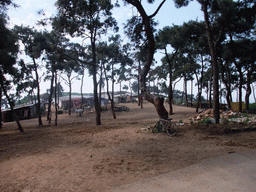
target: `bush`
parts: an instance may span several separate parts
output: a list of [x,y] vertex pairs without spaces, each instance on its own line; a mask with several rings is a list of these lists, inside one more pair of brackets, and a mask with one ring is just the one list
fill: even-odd
[[252,111],[256,111],[256,103],[252,103],[254,104],[249,104],[249,110]]
[[208,117],[206,117],[200,122],[198,123],[205,124],[212,124],[212,120]]
[[222,118],[221,121],[222,124],[228,124],[229,122],[229,120],[225,118]]

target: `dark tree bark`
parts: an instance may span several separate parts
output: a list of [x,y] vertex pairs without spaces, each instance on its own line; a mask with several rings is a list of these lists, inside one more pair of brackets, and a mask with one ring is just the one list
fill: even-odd
[[255,101],[256,104],[256,99],[255,90],[255,86],[252,85],[253,96]]
[[55,126],[57,126],[58,114],[58,110],[57,95],[57,83],[58,85],[57,80],[57,71],[55,71]]
[[163,104],[164,103],[164,99],[153,95],[147,90],[146,85],[146,77],[150,69],[150,67],[152,63],[155,51],[155,41],[153,31],[153,29],[151,25],[151,19],[157,14],[159,10],[166,0],[163,0],[159,7],[157,9],[152,15],[148,16],[143,7],[140,0],[127,0],[125,1],[129,3],[136,7],[140,14],[143,20],[144,25],[148,43],[148,51],[147,60],[141,72],[141,80],[140,78],[141,85],[141,89],[142,93],[145,97],[146,100],[152,103],[155,107],[159,117],[165,119],[169,118],[168,117],[168,113]]
[[103,75],[103,64],[101,63],[100,71],[100,75],[99,88],[99,106],[101,110],[101,102],[102,88],[102,81],[103,77],[102,79]]
[[2,130],[2,110],[1,106],[2,96],[2,88],[0,85],[0,130]]
[[41,106],[40,91],[39,78],[37,66],[35,59],[34,57],[33,60],[34,68],[36,76],[37,91],[37,95],[38,109],[37,108],[38,112],[38,120],[39,126],[42,126],[43,125],[41,117]]
[[141,69],[141,64],[139,60],[138,73],[138,106],[142,106],[140,107],[143,108],[143,97],[140,89],[141,85],[140,79]]
[[251,87],[251,80],[252,74],[256,67],[254,65],[253,67],[249,67],[251,68],[247,71],[247,75],[246,88],[245,103],[245,110],[247,110],[248,112],[249,108],[249,98],[252,92]]
[[72,99],[71,95],[72,91],[71,76],[69,75],[68,75],[68,79],[69,91],[69,105],[68,103],[69,108],[68,106],[69,115],[71,115],[71,111],[72,103],[71,104],[72,100]]
[[107,92],[109,100],[111,103],[111,110],[113,117],[113,119],[116,119],[116,115],[114,109],[114,99],[113,101],[114,97],[114,84],[113,69],[113,64],[112,67],[112,98],[109,92],[109,91],[108,77],[107,76],[105,67],[103,65],[104,69],[104,72],[106,80],[107,88]]
[[209,17],[207,9],[208,6],[207,1],[203,1],[199,3],[201,3],[203,12],[204,14],[204,18],[206,27],[206,31],[208,39],[209,49],[210,49],[211,61],[213,72],[213,110],[214,116],[216,123],[219,123],[220,116],[219,107],[219,92],[218,75],[219,75],[217,59],[217,52],[216,48],[218,41],[219,40],[214,40],[214,36],[212,30],[210,26]]
[[192,108],[193,98],[193,80],[191,80],[191,99],[190,97],[191,101],[191,106]]
[[[230,76],[230,71],[228,67],[226,69],[223,64],[224,63],[221,63],[221,67],[222,71],[221,76],[222,74],[222,80],[226,88],[227,93],[226,95],[226,99],[228,106],[229,109],[231,109],[232,96],[231,93],[231,84],[229,80],[230,80],[230,78],[226,78]],[[225,78],[225,75],[224,75],[226,71],[227,74]]]
[[239,94],[239,112],[242,112],[242,94],[243,80],[243,75],[241,67],[237,66],[238,67],[239,79],[239,88],[238,86]]
[[184,77],[184,87],[185,99],[186,107],[188,107],[188,102],[187,89],[187,80],[185,76]]
[[172,68],[172,63],[174,58],[178,52],[178,48],[172,56],[170,59],[167,52],[167,48],[165,46],[165,56],[167,59],[169,70],[169,77],[170,75],[169,79],[170,77],[169,82],[169,91],[168,95],[169,105],[169,115],[172,115],[173,113],[173,106],[172,108],[173,102],[173,92],[172,81],[173,77]]
[[84,82],[83,84],[84,80],[84,68],[83,71],[82,76],[80,89],[81,93],[81,107],[82,107],[84,102],[83,101],[83,86]]
[[92,54],[93,62],[92,71],[93,77],[94,93],[94,101],[96,116],[96,125],[101,125],[101,115],[99,102],[98,98],[97,83],[97,69],[96,58],[96,54],[95,37],[92,35],[95,33],[91,32],[91,36],[90,40],[91,38]]
[[11,100],[8,94],[7,93],[7,92],[3,84],[3,79],[4,79],[1,70],[0,72],[0,84],[1,88],[5,95],[7,99],[10,106],[13,117],[17,124],[18,128],[18,129],[21,133],[24,132],[24,131],[19,121],[19,119],[15,112],[13,108],[13,105]]
[[[52,97],[53,91],[54,77],[54,72],[52,69],[52,75],[51,79],[50,92],[48,102],[48,108],[47,119],[50,125],[51,121],[51,111]],[[55,89],[57,89],[56,87]]]
[[202,107],[202,92],[203,82],[203,78],[204,66],[203,68],[204,64],[204,60],[202,54],[201,57],[201,78],[199,82],[199,79],[196,73],[195,73],[197,81],[198,87],[198,101],[196,109],[196,112],[198,112],[200,107],[201,109]]
[[230,31],[229,35],[230,39],[230,43],[231,55],[234,63],[238,71],[239,75],[239,84],[238,88],[239,92],[239,112],[242,112],[242,91],[243,81],[243,77],[242,66],[236,62],[235,56],[234,53],[234,44],[233,37]]

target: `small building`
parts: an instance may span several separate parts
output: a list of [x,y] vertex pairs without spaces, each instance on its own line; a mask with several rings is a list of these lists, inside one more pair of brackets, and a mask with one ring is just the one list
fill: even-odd
[[[14,108],[14,112],[15,112],[19,119],[20,120],[30,119],[33,118],[37,117],[37,104],[28,104],[26,105],[18,106]],[[11,109],[7,109],[2,111],[2,118],[3,122],[10,122],[14,120]]]
[[[71,108],[78,108],[82,106],[80,105],[84,105],[93,107],[94,105],[94,98],[92,96],[84,97],[83,96],[83,100],[82,102],[81,96],[73,95],[71,97]],[[69,96],[64,96],[66,97],[61,97],[60,100],[60,105],[63,110],[68,110],[69,104]],[[109,103],[108,99],[102,98],[101,99],[101,105],[107,105]]]

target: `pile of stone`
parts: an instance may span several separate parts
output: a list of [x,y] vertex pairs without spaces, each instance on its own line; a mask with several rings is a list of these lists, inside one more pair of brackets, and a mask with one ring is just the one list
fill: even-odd
[[[190,118],[190,120],[196,121],[200,121],[204,119],[205,117],[212,118],[214,117],[213,109],[209,109],[205,110],[198,114]],[[237,117],[241,116],[241,114],[236,112],[231,111],[233,110],[227,111],[220,110],[220,118],[223,119],[221,118],[229,119],[231,117]]]
[[[220,110],[220,119],[226,119],[230,121],[230,122],[241,123],[252,124],[256,124],[256,116],[250,117],[244,117],[243,118],[242,113],[238,112],[233,112],[232,110],[226,111]],[[207,109],[196,115],[190,118],[189,120],[196,121],[201,121],[205,118],[207,117],[213,120],[214,123],[214,116],[213,109]]]

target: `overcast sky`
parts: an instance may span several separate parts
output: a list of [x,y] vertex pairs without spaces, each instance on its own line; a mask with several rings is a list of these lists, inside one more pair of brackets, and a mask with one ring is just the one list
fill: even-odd
[[[8,12],[10,18],[9,23],[10,28],[11,26],[24,24],[22,25],[33,27],[40,29],[35,23],[40,19],[44,17],[37,12],[43,9],[47,18],[54,15],[58,12],[54,5],[55,1],[49,0],[14,0],[14,2],[21,6],[18,8],[10,8]],[[181,25],[185,22],[192,20],[196,20],[200,21],[203,20],[203,14],[200,9],[200,5],[195,1],[191,2],[188,7],[177,9],[174,5],[173,0],[167,0],[159,12],[154,19],[160,24],[156,27],[159,29],[163,28],[165,26],[170,26],[173,24],[177,25]],[[123,23],[132,16],[133,13],[136,13],[136,9],[129,6],[124,7],[123,2],[119,0],[121,7],[119,8],[115,8],[113,12],[113,16],[118,22],[120,30],[120,33],[122,33]],[[148,14],[152,14],[155,10],[161,1],[162,0],[156,0],[154,4],[149,4],[144,0],[146,6],[146,10]],[[88,93],[93,91],[92,87],[92,77],[85,76],[85,84],[83,90]],[[72,92],[80,92],[80,81],[76,81],[73,85]],[[41,93],[47,92],[45,91],[50,87],[50,82],[46,82],[41,84]],[[155,59],[160,62],[162,55],[160,54],[156,54]],[[68,91],[68,87],[62,81],[62,85],[66,91]],[[124,35],[123,38],[125,41],[129,41]],[[47,28],[50,29],[50,27]]]

